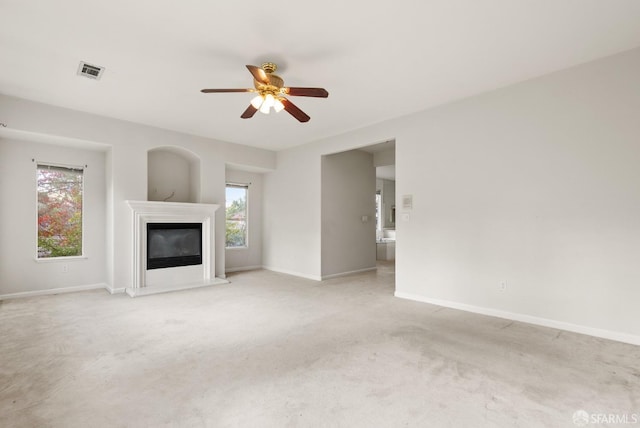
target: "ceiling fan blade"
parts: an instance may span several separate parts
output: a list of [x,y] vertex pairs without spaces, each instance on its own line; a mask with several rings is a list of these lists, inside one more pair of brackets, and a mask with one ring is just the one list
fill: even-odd
[[329,94],[324,88],[316,88],[294,87],[285,88],[285,92],[289,95],[294,96],[299,96],[316,97],[327,98]]
[[206,93],[226,93],[245,92],[253,92],[253,90],[251,89],[202,89],[201,92]]
[[285,98],[282,98],[281,101],[284,106],[284,109],[297,119],[298,121],[303,122],[308,122],[310,119],[310,117],[296,106],[292,102]]
[[256,81],[266,85],[270,84],[270,81],[268,76],[266,72],[261,68],[256,66],[250,65],[246,65],[247,68],[251,73]]
[[251,118],[255,115],[254,114],[259,110],[250,104],[246,110],[245,110],[241,116],[241,118],[246,119]]

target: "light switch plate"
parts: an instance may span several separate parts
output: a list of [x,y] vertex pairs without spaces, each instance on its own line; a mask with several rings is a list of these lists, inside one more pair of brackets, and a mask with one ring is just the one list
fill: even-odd
[[402,205],[403,209],[407,210],[411,210],[413,206],[413,196],[411,195],[403,195],[402,198]]

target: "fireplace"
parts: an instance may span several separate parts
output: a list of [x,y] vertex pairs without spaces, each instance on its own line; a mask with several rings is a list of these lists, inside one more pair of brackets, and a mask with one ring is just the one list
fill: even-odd
[[126,292],[132,297],[228,283],[225,279],[215,277],[215,212],[220,205],[212,204],[178,203],[151,201],[129,201],[127,203],[131,210],[133,228],[132,232],[133,256],[131,284],[126,288]]
[[185,266],[198,265],[202,264],[202,223],[147,223],[147,270]]

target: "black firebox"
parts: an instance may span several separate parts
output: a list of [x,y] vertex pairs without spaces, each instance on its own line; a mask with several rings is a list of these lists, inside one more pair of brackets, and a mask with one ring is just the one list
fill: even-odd
[[196,265],[202,264],[202,223],[147,223],[147,269],[154,269]]

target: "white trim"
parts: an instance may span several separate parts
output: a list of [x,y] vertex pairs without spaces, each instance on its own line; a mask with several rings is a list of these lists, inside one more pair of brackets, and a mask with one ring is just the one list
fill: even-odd
[[[378,268],[374,267],[351,271],[328,275],[322,276],[304,274],[299,272],[283,269],[266,266],[262,266],[263,269],[271,271],[285,274],[304,278],[316,281],[322,281],[328,279],[345,276],[358,273],[375,270]],[[232,272],[232,270],[226,270],[226,272]]]
[[110,291],[109,286],[105,283],[98,283],[96,284],[91,284],[71,287],[67,287],[43,290],[38,290],[14,293],[5,294],[0,296],[0,300],[6,300],[10,299],[30,297],[46,295],[50,295],[75,292],[98,289],[105,289]]
[[249,188],[251,183],[243,184],[238,183],[226,182],[225,185],[225,225],[225,231],[226,229],[226,191],[228,187],[237,188],[241,188],[245,189],[245,245],[238,247],[226,247],[226,232],[225,235],[225,250],[249,250],[249,234],[250,230],[249,223]]
[[105,287],[109,293],[113,295],[116,294],[121,294],[126,292],[126,288],[123,287],[119,288],[113,288],[105,284],[107,286]]
[[35,164],[36,179],[35,194],[36,207],[35,228],[35,260],[39,262],[50,258],[42,258],[38,257],[39,221],[39,204],[38,199],[39,195],[38,190],[38,172],[41,166],[48,166],[80,171],[82,178],[81,189],[82,193],[81,200],[81,250],[82,254],[75,256],[65,256],[55,257],[55,259],[70,259],[87,258],[85,252],[86,223],[85,210],[85,200],[86,178],[85,170],[89,167],[87,164],[81,166],[40,161],[34,158],[32,160]]
[[619,332],[601,329],[585,326],[523,314],[515,313],[450,301],[430,298],[415,294],[395,291],[395,297],[441,306],[473,313],[501,318],[516,321],[577,333],[636,345],[640,345],[640,336]]
[[227,268],[225,269],[225,273],[229,273],[243,271],[247,271],[260,269],[264,268],[260,265],[257,265],[253,266],[248,266],[231,268]]
[[[182,275],[181,281],[186,278],[182,283],[187,284],[193,283],[195,278],[200,277],[197,281],[207,283],[214,280],[215,264],[215,212],[220,206],[216,204],[203,204],[149,201],[125,201],[131,210],[132,216],[132,242],[133,252],[132,275],[132,286],[127,288],[127,294],[132,295],[128,289],[145,288],[148,284],[152,286],[171,283],[177,286],[181,285],[175,281],[175,275]],[[196,266],[162,269],[158,273],[146,268],[146,227],[149,222],[172,223],[188,222],[193,223],[202,223],[202,264]],[[143,292],[136,292],[135,295],[141,295]]]
[[322,280],[330,279],[340,277],[346,276],[359,273],[376,270],[378,268],[374,266],[374,267],[367,268],[356,270],[345,272],[327,275],[322,275]]
[[305,274],[293,271],[277,268],[266,266],[262,266],[263,269],[275,272],[299,277],[316,281],[322,281],[322,277],[321,276]]
[[61,256],[57,257],[39,258],[35,258],[34,261],[38,263],[67,262],[71,262],[81,260],[87,260],[88,256],[83,255],[81,256]]
[[126,288],[125,291],[130,297],[134,297],[150,295],[171,292],[184,290],[197,288],[231,283],[227,280],[216,277],[210,280],[195,283],[181,284],[155,285],[156,286],[133,288]]

